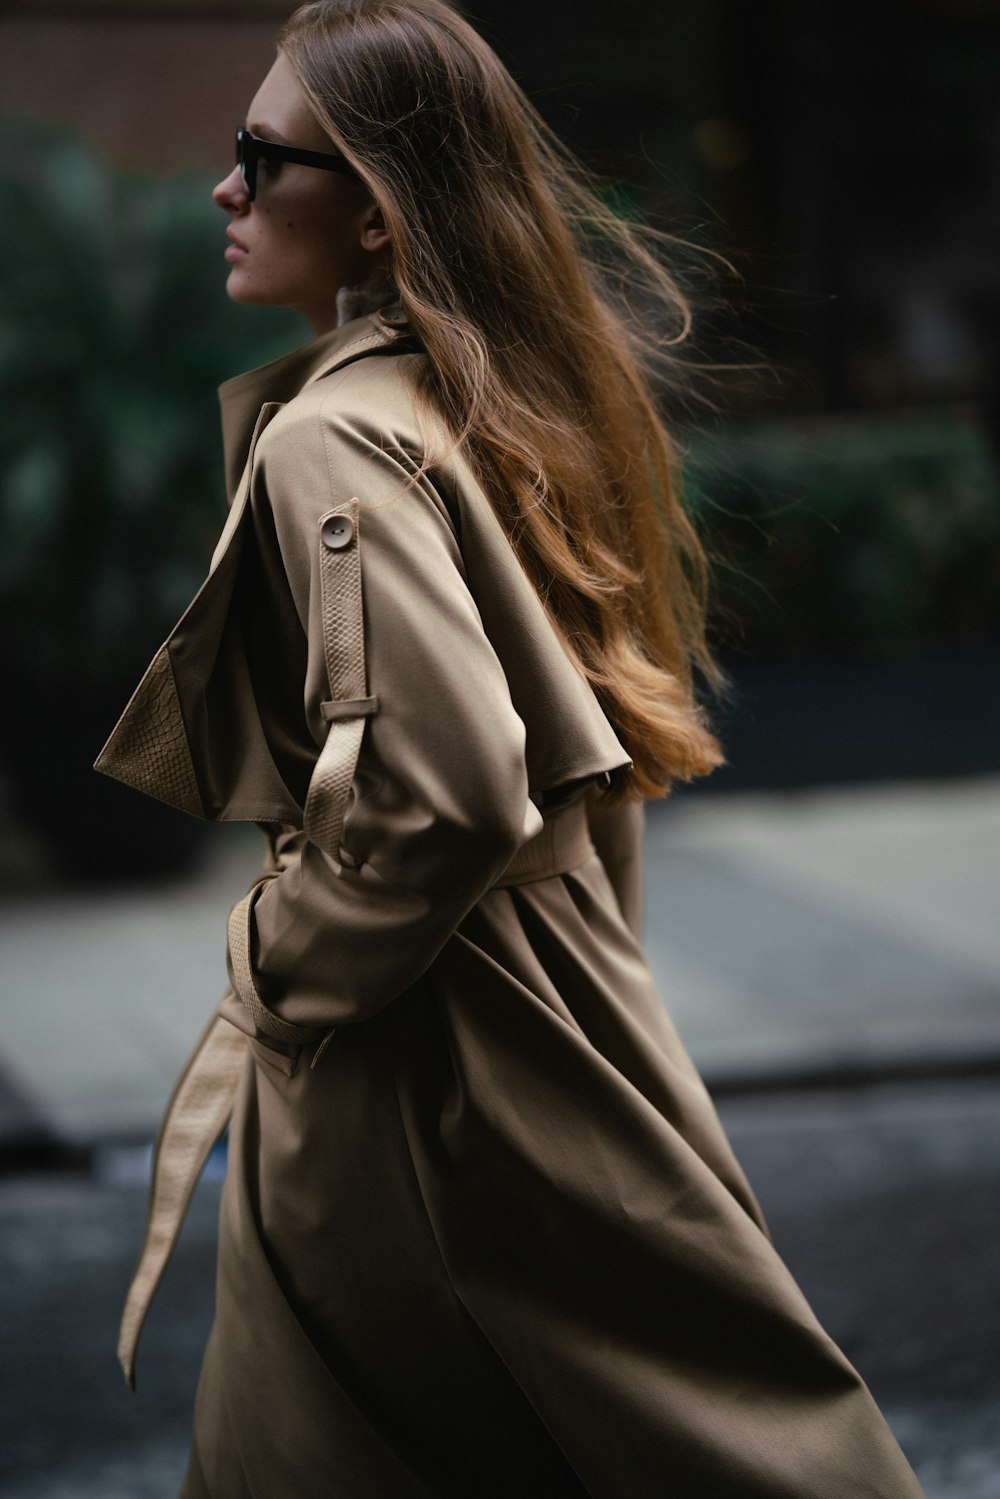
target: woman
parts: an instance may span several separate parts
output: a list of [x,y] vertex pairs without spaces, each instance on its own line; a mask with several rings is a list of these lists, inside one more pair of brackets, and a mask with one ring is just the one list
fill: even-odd
[[631,273],[680,336],[686,309],[638,238],[595,205],[491,51],[441,0],[324,0],[293,15],[238,139],[238,165],[214,192],[229,217],[229,293],[236,301],[297,307],[316,335],[308,347],[222,388],[231,510],[206,583],[153,662],[97,765],[198,816],[260,821],[269,837],[266,871],[229,917],[229,990],[176,1089],[158,1145],[149,1233],[123,1326],[122,1359],[130,1376],[137,1331],[204,1153],[233,1111],[220,1233],[217,1312],[201,1375],[184,1499],[558,1495],[904,1499],[921,1491],[859,1378],[818,1326],[774,1250],[707,1097],[655,994],[638,945],[640,801],[717,765],[721,755],[692,698],[692,666],[713,671],[702,633],[701,554],[676,498],[670,447],[649,393],[654,338],[617,308],[608,286]]

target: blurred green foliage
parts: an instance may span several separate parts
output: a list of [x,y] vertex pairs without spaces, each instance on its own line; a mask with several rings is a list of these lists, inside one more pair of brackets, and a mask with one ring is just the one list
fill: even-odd
[[236,307],[224,295],[223,216],[209,198],[210,181],[199,174],[160,182],[116,174],[75,136],[27,120],[0,119],[0,396],[4,405],[0,434],[0,612],[8,666],[45,676],[68,669],[94,680],[136,671],[185,605],[203,575],[225,508],[216,388],[222,380],[305,341],[309,330],[291,314]]
[[977,424],[961,413],[935,409],[903,416],[830,418],[794,423],[751,425],[700,437],[691,445],[685,464],[686,493],[701,533],[717,563],[718,590],[727,641],[743,652],[765,658],[884,656],[1000,641],[1000,487],[992,454]]

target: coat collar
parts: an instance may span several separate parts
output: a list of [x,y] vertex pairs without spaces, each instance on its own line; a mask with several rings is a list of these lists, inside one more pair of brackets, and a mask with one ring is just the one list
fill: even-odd
[[254,428],[261,410],[267,405],[285,403],[307,386],[349,362],[376,349],[387,348],[405,339],[410,331],[401,307],[397,302],[370,315],[357,318],[278,359],[228,380],[219,387],[218,395],[221,408],[227,501],[231,506],[243,473]]

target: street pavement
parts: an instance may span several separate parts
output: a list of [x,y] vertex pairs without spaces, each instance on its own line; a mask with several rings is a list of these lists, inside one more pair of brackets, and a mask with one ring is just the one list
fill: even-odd
[[[1000,776],[966,781],[744,794],[681,793],[650,815],[647,842],[647,950],[667,1006],[716,1095],[732,1140],[763,1205],[776,1242],[824,1323],[865,1375],[932,1499],[1000,1499],[1000,921]],[[198,1362],[210,1322],[220,1152],[202,1184],[140,1349],[139,1392],[128,1396],[113,1358],[117,1317],[141,1236],[150,1140],[174,1075],[225,985],[225,916],[258,867],[258,836],[253,829],[217,829],[204,871],[173,887],[58,892],[16,876],[16,839],[0,874],[17,887],[0,912],[0,1158],[10,1169],[0,1176],[0,1493],[12,1499],[173,1499],[183,1466]],[[34,1154],[49,1170],[11,1170],[47,1140],[73,1149]]]

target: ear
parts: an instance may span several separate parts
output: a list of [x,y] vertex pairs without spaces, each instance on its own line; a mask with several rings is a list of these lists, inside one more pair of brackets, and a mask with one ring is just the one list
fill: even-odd
[[391,243],[391,238],[388,230],[385,225],[380,208],[373,202],[363,218],[361,233],[361,245],[363,249],[371,253],[377,253],[386,249]]

